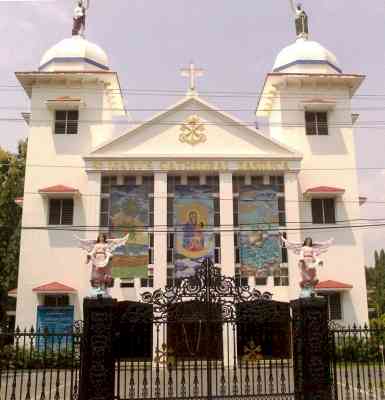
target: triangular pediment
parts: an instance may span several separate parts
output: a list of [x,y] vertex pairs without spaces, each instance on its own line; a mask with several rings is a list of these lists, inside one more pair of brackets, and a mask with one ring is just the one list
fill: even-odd
[[298,159],[302,156],[286,146],[264,135],[257,130],[246,125],[234,118],[220,111],[205,101],[197,97],[190,97],[184,99],[167,110],[157,115],[148,121],[134,128],[120,136],[98,147],[89,156],[93,158],[117,157],[121,158],[140,157],[207,157],[232,158],[236,157]]

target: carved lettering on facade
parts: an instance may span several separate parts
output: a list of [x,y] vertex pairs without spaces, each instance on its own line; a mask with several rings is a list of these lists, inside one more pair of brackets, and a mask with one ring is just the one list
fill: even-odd
[[233,171],[282,171],[289,170],[290,166],[288,161],[276,160],[190,160],[167,160],[162,161],[154,160],[92,160],[88,168],[92,170],[107,171],[162,171],[166,172],[181,171]]

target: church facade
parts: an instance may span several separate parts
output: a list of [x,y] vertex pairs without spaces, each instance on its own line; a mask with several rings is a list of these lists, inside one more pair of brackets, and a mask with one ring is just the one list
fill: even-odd
[[[203,99],[195,90],[194,79],[197,72],[192,65],[188,72],[192,82],[186,96],[166,110],[119,136],[114,135],[114,119],[125,115],[123,98],[117,73],[110,69],[106,52],[78,34],[60,42],[45,53],[36,71],[15,73],[30,99],[32,112],[29,119],[28,153],[24,199],[18,199],[23,208],[22,230],[18,288],[11,294],[17,297],[16,324],[22,327],[64,325],[82,318],[82,301],[90,292],[90,271],[84,251],[78,247],[78,238],[94,240],[100,232],[117,237],[127,231],[123,228],[113,231],[117,191],[128,193],[133,188],[140,188],[145,214],[140,225],[133,225],[133,234],[145,234],[146,267],[133,275],[129,273],[116,278],[110,292],[115,299],[138,301],[142,293],[178,284],[184,275],[178,266],[180,241],[189,252],[201,252],[205,238],[210,235],[210,257],[223,275],[234,277],[236,283],[272,293],[274,300],[286,302],[298,298],[300,291],[301,272],[298,266],[298,257],[283,246],[273,268],[251,272],[244,267],[242,246],[245,230],[256,244],[260,239],[254,222],[246,229],[240,212],[244,187],[274,187],[276,206],[275,223],[272,236],[281,234],[290,242],[303,242],[308,236],[315,242],[324,242],[333,237],[333,244],[322,257],[324,264],[318,268],[316,292],[328,299],[330,318],[341,324],[364,323],[368,319],[362,235],[351,221],[359,219],[361,202],[356,171],[356,152],[353,135],[356,116],[351,113],[351,100],[363,80],[363,76],[343,73],[334,55],[316,42],[303,35],[279,53],[272,71],[267,76],[258,101],[257,116],[266,118],[269,124],[269,135],[247,125]],[[180,216],[180,195],[183,191],[202,203],[203,192],[209,205],[210,215],[198,204]]]

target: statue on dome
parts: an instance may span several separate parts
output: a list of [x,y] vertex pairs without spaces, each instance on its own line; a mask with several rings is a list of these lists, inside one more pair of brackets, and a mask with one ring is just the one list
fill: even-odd
[[86,251],[87,258],[86,263],[89,267],[91,271],[91,297],[110,297],[109,292],[109,288],[113,287],[114,283],[114,280],[112,276],[112,269],[110,265],[110,261],[113,256],[113,251],[118,247],[124,245],[129,237],[130,233],[127,234],[127,235],[121,238],[113,239],[107,239],[105,234],[100,234],[96,240],[84,240],[79,238],[75,235],[80,248]]
[[329,241],[315,243],[310,236],[306,238],[303,243],[294,242],[290,242],[281,235],[282,246],[283,246],[294,253],[300,256],[298,265],[300,269],[302,279],[300,283],[301,290],[300,297],[303,298],[315,297],[315,288],[318,283],[317,274],[317,267],[323,266],[323,262],[319,257],[321,254],[326,252],[333,243],[333,239],[327,240]]
[[297,38],[308,38],[309,32],[308,17],[304,9],[303,8],[302,4],[298,3],[299,4],[295,4],[295,0],[290,0],[291,7],[295,16],[295,22]]
[[84,35],[86,24],[86,12],[89,8],[90,4],[90,0],[78,0],[76,6],[74,10],[73,25],[72,34],[73,36],[80,35]]

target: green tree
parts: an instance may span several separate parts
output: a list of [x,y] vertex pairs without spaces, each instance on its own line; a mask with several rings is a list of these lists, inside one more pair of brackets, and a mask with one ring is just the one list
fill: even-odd
[[0,323],[5,317],[5,307],[7,299],[7,292],[11,289],[17,287],[17,278],[19,258],[19,254],[21,223],[21,208],[15,204],[15,199],[23,195],[27,144],[25,141],[19,143],[17,154],[12,154],[0,148]]

